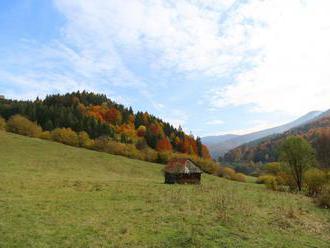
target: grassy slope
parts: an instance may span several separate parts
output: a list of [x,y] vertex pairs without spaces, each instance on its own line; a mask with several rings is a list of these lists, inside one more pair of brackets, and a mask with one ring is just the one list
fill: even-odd
[[98,247],[102,246],[117,247],[330,247],[330,211],[316,208],[308,197],[268,191],[259,185],[238,183],[206,175],[203,175],[201,186],[184,185],[164,185],[160,165],[143,162],[97,152],[65,146],[60,144],[0,132],[0,247]]

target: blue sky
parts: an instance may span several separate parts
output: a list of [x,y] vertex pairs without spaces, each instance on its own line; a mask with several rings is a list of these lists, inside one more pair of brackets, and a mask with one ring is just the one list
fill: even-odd
[[328,67],[330,60],[330,19],[328,15],[330,3],[320,0],[271,0],[267,1],[251,0],[188,0],[176,1],[154,0],[105,1],[61,0],[0,0],[0,93],[9,98],[31,99],[53,93],[64,93],[84,89],[106,94],[111,98],[136,110],[147,111],[177,125],[181,124],[185,130],[199,136],[229,133],[244,133],[283,124],[313,110],[324,110],[330,108],[330,71]]

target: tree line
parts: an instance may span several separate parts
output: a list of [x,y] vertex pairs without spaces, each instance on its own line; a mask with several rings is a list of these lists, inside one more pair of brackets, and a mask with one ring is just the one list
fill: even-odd
[[7,120],[14,115],[19,114],[38,124],[43,130],[50,131],[59,128],[69,128],[76,132],[85,132],[93,139],[101,137],[108,137],[117,142],[127,144],[137,144],[138,147],[143,148],[149,147],[160,152],[178,152],[192,155],[207,159],[211,158],[207,147],[203,145],[199,137],[196,138],[183,132],[182,128],[175,128],[170,124],[146,112],[140,112],[134,113],[131,107],[127,108],[120,104],[115,103],[102,94],[97,94],[85,91],[81,92],[80,91],[61,95],[49,95],[43,100],[37,99],[32,101],[0,100],[0,115]]
[[280,157],[280,147],[283,141],[290,135],[299,136],[307,140],[311,145],[315,151],[316,158],[321,167],[330,168],[330,117],[326,117],[317,121],[296,129],[291,130],[286,133],[265,138],[259,141],[237,147],[226,154],[223,159],[226,163],[247,163],[251,162],[258,163],[258,162],[265,163],[278,161]]

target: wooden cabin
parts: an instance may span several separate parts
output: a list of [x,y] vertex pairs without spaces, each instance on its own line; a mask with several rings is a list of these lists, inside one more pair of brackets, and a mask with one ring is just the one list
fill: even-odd
[[183,184],[200,184],[201,180],[201,174],[202,172],[191,160],[187,159],[180,158],[178,159],[173,159],[168,162],[164,169],[165,183],[166,184],[176,184],[174,183]]

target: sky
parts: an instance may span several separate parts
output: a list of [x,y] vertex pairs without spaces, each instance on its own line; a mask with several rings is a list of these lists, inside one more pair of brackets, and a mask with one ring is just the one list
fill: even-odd
[[325,110],[330,108],[330,1],[325,0],[119,0],[0,0],[0,95],[17,99],[32,99],[50,94],[86,90],[105,94],[110,98],[137,111],[147,111],[197,136],[216,135],[229,133],[242,134],[286,123],[314,110]]

